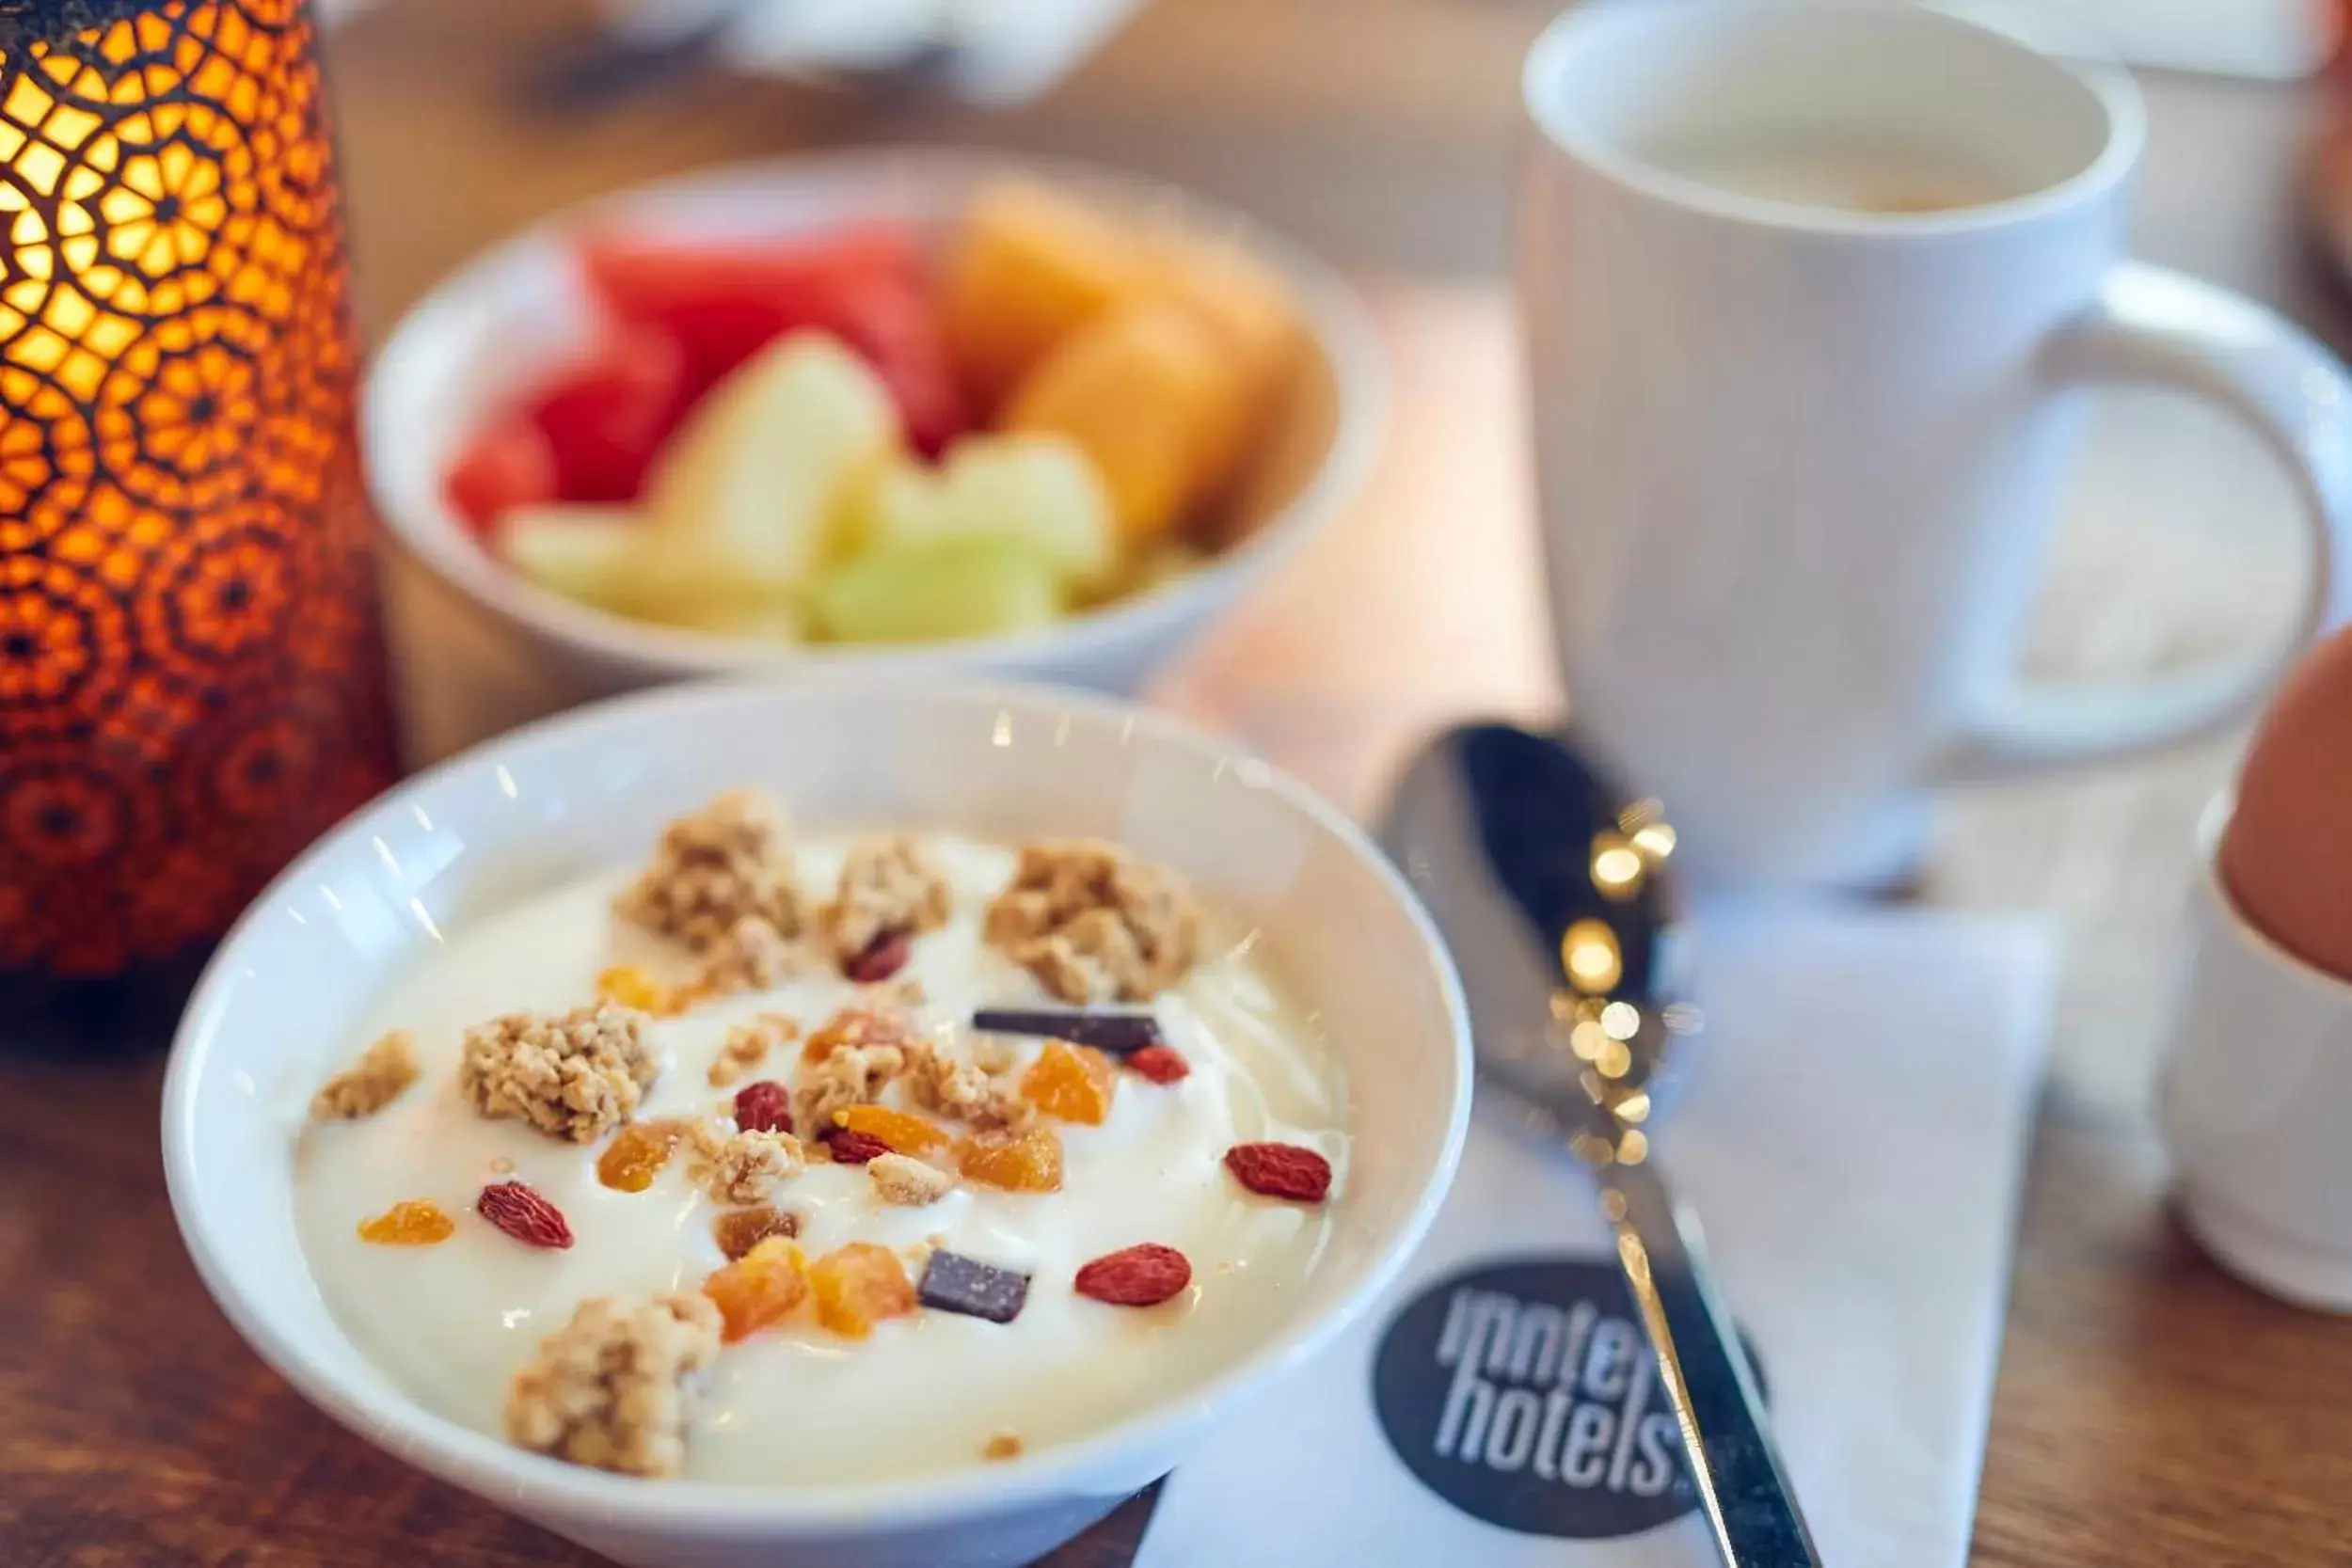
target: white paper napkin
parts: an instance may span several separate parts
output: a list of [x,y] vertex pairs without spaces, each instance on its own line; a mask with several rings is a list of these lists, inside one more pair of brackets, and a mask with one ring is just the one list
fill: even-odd
[[[2046,1046],[2054,944],[2039,921],[1774,906],[1709,911],[1699,929],[1708,1022],[1687,1086],[1655,1130],[1666,1167],[1703,1217],[1726,1292],[1757,1354],[1782,1449],[1826,1563],[1933,1568],[1965,1561],[2006,1295],[2016,1199]],[[1457,1185],[1404,1284],[1338,1349],[1247,1411],[1171,1479],[1137,1560],[1139,1568],[1587,1564],[1621,1568],[1710,1568],[1717,1561],[1676,1463],[1673,1422],[1629,1318],[1581,1167],[1524,1135],[1506,1101],[1483,1099]]]

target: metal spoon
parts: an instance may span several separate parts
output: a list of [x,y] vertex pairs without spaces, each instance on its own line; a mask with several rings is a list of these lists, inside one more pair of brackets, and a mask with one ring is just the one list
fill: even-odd
[[1393,793],[1380,836],[1444,931],[1465,983],[1481,1073],[1541,1111],[1597,1172],[1600,1200],[1682,1431],[1689,1467],[1724,1561],[1732,1568],[1817,1568],[1820,1561],[1771,1438],[1759,1387],[1713,1279],[1696,1218],[1672,1196],[1644,1128],[1663,1048],[1690,1010],[1673,1001],[1675,893],[1664,867],[1675,840],[1655,800],[1629,801],[1565,742],[1502,724],[1473,724],[1445,732],[1407,767]]

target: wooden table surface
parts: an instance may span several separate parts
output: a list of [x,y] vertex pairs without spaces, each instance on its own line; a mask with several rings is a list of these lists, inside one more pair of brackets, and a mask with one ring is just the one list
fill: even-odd
[[[578,28],[565,0],[391,0],[335,40],[364,321],[373,333],[465,254],[518,222],[593,191],[733,155],[874,140],[955,140],[1088,156],[1181,180],[1263,214],[1371,277],[1405,397],[1397,436],[1370,503],[1166,686],[1163,699],[1243,733],[1352,805],[1365,804],[1399,747],[1439,718],[1467,709],[1539,710],[1555,700],[1534,594],[1511,338],[1497,281],[1507,229],[1517,60],[1546,8],[1506,0],[1161,0],[1049,100],[999,117],[932,102],[876,103],[814,85],[696,81],[589,119],[548,119],[514,92],[528,63]],[[1928,895],[1962,905],[2051,910],[2070,938],[2053,1072],[2036,1143],[1976,1535],[1978,1564],[2296,1565],[2352,1562],[2352,1326],[2274,1305],[2205,1263],[2169,1218],[2148,1103],[2193,816],[2231,756],[2220,743],[2106,777],[1973,797],[1948,812]],[[149,1040],[127,1038],[119,1054],[80,1063],[0,1054],[0,1560],[11,1564],[536,1564],[587,1561],[575,1548],[402,1467],[313,1413],[248,1354],[204,1298],[169,1227],[153,1138],[161,1064]],[[2132,670],[2245,640],[2276,615],[2288,570],[2284,490],[2243,445],[2170,408],[2126,406],[2092,451],[2034,656],[2058,669]],[[2323,91],[2167,78],[2151,83],[2154,134],[2137,240],[2141,252],[2272,299],[2346,345],[2352,319],[2308,264],[2288,220],[2291,157],[2324,108]],[[1063,1568],[1124,1563],[1147,1507],[1138,1502],[1053,1560]]]

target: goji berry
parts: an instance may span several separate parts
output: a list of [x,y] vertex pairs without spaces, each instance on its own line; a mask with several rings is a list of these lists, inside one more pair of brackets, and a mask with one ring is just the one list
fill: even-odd
[[863,1164],[882,1154],[891,1152],[890,1146],[874,1135],[836,1127],[825,1134],[824,1141],[836,1163]]
[[760,1080],[745,1085],[734,1098],[734,1117],[741,1130],[789,1133],[794,1131],[789,1092],[783,1085],[772,1080]]
[[568,1249],[575,1240],[563,1214],[548,1199],[522,1182],[512,1180],[485,1185],[477,1202],[477,1212],[500,1230],[516,1240],[532,1246],[554,1249]]
[[904,930],[879,935],[863,952],[843,960],[843,973],[847,978],[861,984],[873,984],[887,980],[904,967],[912,954],[912,936]]
[[1140,1307],[1158,1305],[1182,1291],[1190,1284],[1192,1270],[1184,1253],[1161,1243],[1137,1244],[1089,1261],[1077,1272],[1073,1286],[1077,1293],[1110,1305]]
[[1163,1085],[1173,1084],[1188,1076],[1190,1069],[1187,1060],[1172,1048],[1165,1045],[1155,1045],[1139,1050],[1128,1057],[1126,1065],[1152,1082]]
[[1236,1145],[1224,1156],[1227,1166],[1245,1187],[1263,1196],[1308,1204],[1321,1203],[1327,1196],[1333,1178],[1328,1161],[1311,1149],[1287,1144],[1263,1142]]

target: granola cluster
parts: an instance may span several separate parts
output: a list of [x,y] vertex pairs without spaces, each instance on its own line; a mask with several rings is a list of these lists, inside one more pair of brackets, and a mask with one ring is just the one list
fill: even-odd
[[978,1039],[962,1054],[926,1040],[911,1041],[905,1048],[907,1058],[902,1081],[909,1100],[919,1108],[986,1129],[1022,1128],[1034,1118],[1034,1111],[1011,1072],[1011,1053],[996,1041]]
[[763,1013],[749,1022],[733,1026],[724,1038],[720,1053],[707,1071],[707,1082],[716,1088],[732,1085],[766,1059],[771,1052],[799,1037],[798,1022],[780,1013]]
[[466,1031],[459,1078],[461,1094],[485,1117],[521,1119],[549,1136],[576,1142],[589,1142],[630,1117],[659,1073],[658,1063],[644,1037],[643,1016],[631,1010],[600,1003],[559,1015],[525,1012],[507,1015]]
[[357,1119],[374,1115],[415,1082],[420,1073],[411,1035],[395,1029],[375,1039],[354,1065],[334,1075],[318,1092],[311,1102],[311,1116],[318,1120]]
[[721,1313],[710,1300],[699,1292],[672,1292],[632,1307],[600,1295],[581,1302],[565,1326],[548,1338],[511,1383],[503,1417],[507,1435],[520,1447],[588,1466],[644,1477],[673,1477],[683,1469],[693,1382],[716,1359],[721,1344]]
[[698,996],[721,996],[771,989],[805,967],[806,954],[764,915],[747,914],[737,920],[707,951],[690,988]]
[[893,1152],[877,1155],[867,1163],[867,1172],[878,1195],[886,1202],[898,1206],[924,1207],[944,1198],[955,1186],[954,1179],[938,1167],[910,1156]]
[[834,902],[824,911],[824,926],[836,956],[845,961],[856,958],[891,935],[917,936],[946,926],[951,911],[951,892],[945,874],[907,837],[900,835],[863,843],[850,850],[839,873]]
[[816,1132],[834,1126],[834,1114],[854,1105],[877,1102],[886,1088],[905,1069],[907,1058],[903,1042],[878,1031],[866,1037],[873,1043],[846,1043],[835,1047],[803,1068],[792,1099],[795,1126]]
[[800,1140],[792,1134],[758,1130],[739,1130],[727,1136],[709,1135],[699,1146],[693,1173],[714,1203],[747,1207],[764,1202],[776,1187],[798,1176],[805,1165],[805,1155]]
[[807,924],[806,911],[796,881],[785,814],[771,799],[755,789],[723,792],[702,810],[672,822],[662,834],[651,863],[615,900],[618,913],[650,929],[677,938],[699,953],[714,947],[746,917],[758,916],[786,940],[802,936]]
[[986,936],[1062,1001],[1082,1005],[1105,1000],[1148,1000],[1182,975],[1194,960],[1200,911],[1188,890],[1170,871],[1131,856],[1115,845],[1094,840],[1042,841],[1023,847],[1014,881],[989,906]]

